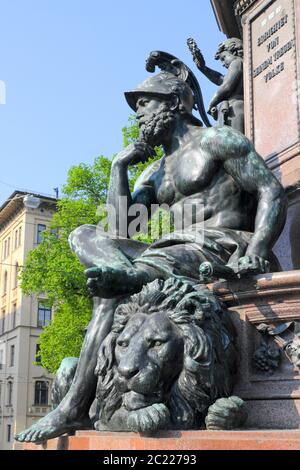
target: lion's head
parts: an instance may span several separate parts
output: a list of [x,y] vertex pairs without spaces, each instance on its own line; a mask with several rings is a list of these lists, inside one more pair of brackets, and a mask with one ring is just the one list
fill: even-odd
[[199,290],[192,285],[173,279],[167,281],[157,280],[145,286],[141,292],[131,297],[127,302],[116,309],[112,331],[101,345],[96,372],[98,376],[97,396],[99,420],[96,427],[100,429],[147,431],[170,428],[183,429],[200,428],[203,424],[207,409],[217,398],[229,396],[232,390],[236,359],[233,329],[221,306],[213,295],[203,287]]

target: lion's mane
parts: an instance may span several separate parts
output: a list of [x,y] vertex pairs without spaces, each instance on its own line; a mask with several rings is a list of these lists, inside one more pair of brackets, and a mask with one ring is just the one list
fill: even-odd
[[150,315],[157,312],[164,312],[171,321],[175,323],[182,333],[184,348],[183,367],[178,377],[172,385],[169,393],[164,402],[169,410],[171,419],[170,426],[174,429],[196,429],[203,425],[208,407],[220,397],[229,397],[232,391],[236,366],[236,350],[234,344],[235,333],[227,313],[212,293],[203,286],[194,286],[172,278],[166,281],[157,280],[145,286],[141,292],[130,297],[127,302],[117,307],[111,332],[100,347],[96,372],[98,376],[97,397],[99,409],[99,420],[103,423],[108,423],[115,411],[121,407],[122,397],[115,384],[114,379],[117,366],[114,353],[117,339],[131,317],[140,312]]

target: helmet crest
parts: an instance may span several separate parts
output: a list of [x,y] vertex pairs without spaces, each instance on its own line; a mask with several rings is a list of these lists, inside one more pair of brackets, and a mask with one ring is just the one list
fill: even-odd
[[198,82],[192,71],[184,63],[174,56],[165,52],[159,51],[150,52],[150,54],[146,61],[146,70],[150,72],[154,72],[157,65],[161,69],[160,73],[147,79],[133,91],[125,93],[126,100],[132,109],[136,112],[136,103],[139,97],[144,94],[149,96],[170,96],[174,94],[180,98],[181,104],[187,115],[192,123],[199,126],[203,125],[201,121],[192,114],[192,110],[195,109],[199,111],[199,113],[207,127],[211,126],[205,111],[201,90]]

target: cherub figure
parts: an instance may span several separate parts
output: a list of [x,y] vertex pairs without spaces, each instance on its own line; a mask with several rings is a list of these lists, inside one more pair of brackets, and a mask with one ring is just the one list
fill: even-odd
[[227,125],[235,129],[244,133],[244,106],[243,83],[243,45],[241,40],[237,38],[231,38],[220,44],[214,58],[221,61],[222,65],[228,69],[228,73],[224,75],[207,67],[203,56],[195,41],[189,37],[188,45],[193,57],[193,59],[198,69],[213,83],[219,86],[209,105],[208,113],[217,121],[219,125]]

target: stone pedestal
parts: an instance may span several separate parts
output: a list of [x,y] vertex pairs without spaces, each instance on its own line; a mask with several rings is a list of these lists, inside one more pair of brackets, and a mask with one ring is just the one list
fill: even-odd
[[160,433],[150,436],[131,433],[91,432],[79,432],[73,437],[63,436],[62,438],[49,441],[42,446],[27,443],[22,447],[26,450],[53,450],[57,449],[76,450],[142,450],[209,450],[213,449],[242,450],[300,449],[300,370],[292,364],[288,357],[283,352],[280,366],[271,373],[258,371],[253,364],[252,357],[262,338],[255,326],[263,323],[274,326],[289,322],[300,321],[300,270],[258,276],[237,282],[221,282],[210,285],[209,288],[227,305],[236,329],[240,360],[237,382],[233,393],[244,399],[247,403],[249,417],[244,430],[231,432],[193,431],[172,431]]
[[286,224],[284,229],[274,248],[274,252],[275,252],[283,271],[297,270],[300,269],[300,239],[299,235],[300,229],[300,183],[288,188],[287,192],[289,204]]
[[300,271],[287,272],[263,275],[244,281],[216,283],[210,287],[228,306],[238,334],[237,338],[240,354],[240,363],[237,382],[234,393],[247,401],[249,416],[246,428],[271,429],[300,429],[300,371],[292,363],[283,351],[280,366],[273,373],[261,372],[254,367],[252,358],[255,350],[261,344],[262,337],[255,327],[263,323],[268,325],[277,326],[287,322],[300,321]]
[[300,431],[238,431],[230,432],[202,431],[193,431],[179,432],[173,431],[157,434],[150,437],[131,433],[114,433],[104,432],[86,431],[77,433],[72,437],[64,436],[60,438],[49,441],[43,445],[39,446],[32,444],[24,444],[23,450],[82,450],[121,451],[128,450],[177,451],[181,452],[185,451],[202,450],[300,450]]

